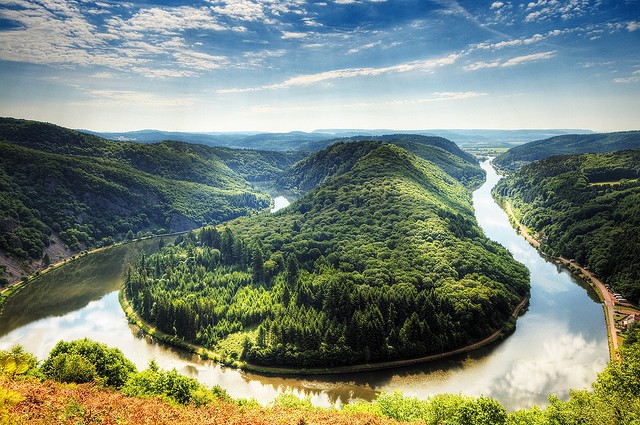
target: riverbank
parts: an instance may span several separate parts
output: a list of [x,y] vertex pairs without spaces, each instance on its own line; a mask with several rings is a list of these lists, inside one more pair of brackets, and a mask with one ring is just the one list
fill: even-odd
[[112,245],[97,248],[87,251],[82,251],[62,259],[55,263],[50,265],[43,269],[37,270],[31,275],[15,281],[0,290],[0,311],[4,302],[14,294],[27,285],[32,283],[42,276],[72,262],[91,255],[110,249],[130,244],[158,238],[177,236],[186,233],[185,231],[158,235],[154,235],[116,243]]
[[[617,301],[611,292],[607,290],[605,284],[592,273],[588,270],[576,262],[562,257],[558,257],[555,259],[571,271],[578,270],[580,277],[592,287],[597,293],[603,304],[603,310],[607,326],[607,330],[609,351],[609,356],[611,360],[620,360],[619,350],[620,342],[615,324],[616,305]],[[540,248],[540,242],[533,237],[527,227],[521,224],[515,215],[511,206],[508,200],[504,200],[502,207],[507,214],[511,223],[520,235],[526,239],[532,246],[545,255]]]
[[139,327],[143,332],[168,344],[181,348],[198,355],[206,359],[210,359],[225,365],[248,371],[265,374],[290,375],[327,375],[377,371],[412,366],[444,359],[469,352],[480,348],[497,341],[507,336],[513,331],[517,317],[529,301],[528,297],[523,298],[513,311],[510,319],[504,326],[487,337],[470,345],[446,352],[425,356],[407,359],[345,366],[309,368],[293,368],[259,365],[224,357],[218,353],[201,346],[187,342],[175,336],[169,335],[158,330],[139,316],[135,311],[126,297],[126,292],[123,287],[119,292],[119,299],[124,312],[130,322]]

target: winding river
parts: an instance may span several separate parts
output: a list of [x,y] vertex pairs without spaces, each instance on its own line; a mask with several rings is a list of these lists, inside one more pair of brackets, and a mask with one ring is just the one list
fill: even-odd
[[493,201],[490,191],[499,178],[487,161],[481,165],[487,172],[487,182],[474,193],[473,199],[478,221],[488,237],[507,247],[517,259],[531,270],[531,301],[527,312],[518,319],[516,332],[505,340],[466,354],[423,365],[385,371],[315,377],[291,377],[267,376],[230,369],[153,340],[128,323],[118,303],[117,290],[121,284],[124,261],[140,248],[150,253],[158,248],[158,239],[118,247],[82,258],[47,274],[21,290],[7,302],[0,316],[0,349],[7,349],[18,343],[43,360],[58,340],[70,340],[86,337],[117,347],[142,370],[153,357],[161,368],[173,368],[208,385],[220,385],[234,398],[253,398],[266,404],[282,392],[292,392],[300,396],[309,396],[314,404],[323,406],[338,405],[358,399],[371,400],[380,392],[402,391],[405,395],[423,398],[440,393],[494,396],[510,410],[548,404],[547,395],[554,394],[566,400],[570,388],[587,388],[605,366],[608,359],[606,327],[601,304],[589,286],[576,280],[564,269],[546,260],[511,228],[507,216]]

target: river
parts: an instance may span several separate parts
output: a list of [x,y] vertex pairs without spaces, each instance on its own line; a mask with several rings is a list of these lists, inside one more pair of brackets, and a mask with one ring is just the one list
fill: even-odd
[[488,237],[507,247],[517,260],[525,264],[531,272],[531,301],[527,312],[518,319],[516,331],[505,340],[464,355],[418,366],[385,371],[315,377],[281,377],[247,373],[222,366],[153,340],[128,323],[118,303],[117,290],[121,284],[123,260],[140,248],[150,252],[158,248],[158,240],[152,240],[115,248],[85,257],[47,274],[21,290],[7,302],[0,316],[0,349],[7,349],[18,343],[43,360],[57,341],[87,337],[117,347],[142,370],[153,357],[161,368],[173,368],[208,385],[220,385],[234,398],[254,398],[265,405],[282,392],[291,392],[301,396],[309,396],[314,404],[322,406],[338,405],[359,399],[371,400],[380,392],[402,391],[406,395],[422,398],[439,393],[459,393],[476,396],[483,395],[496,398],[510,410],[548,404],[547,395],[554,394],[566,400],[570,388],[588,388],[608,361],[607,333],[602,306],[589,286],[577,281],[564,269],[546,260],[511,228],[507,216],[493,201],[490,191],[499,178],[487,161],[481,165],[487,172],[487,182],[474,193],[473,201],[479,223]]

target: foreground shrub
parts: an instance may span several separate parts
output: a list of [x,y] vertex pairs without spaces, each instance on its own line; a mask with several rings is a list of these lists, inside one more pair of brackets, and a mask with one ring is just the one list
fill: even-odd
[[94,365],[85,358],[79,354],[61,353],[53,358],[50,365],[45,374],[47,378],[55,380],[59,382],[72,383],[81,383],[92,382],[96,376],[96,369]]
[[228,399],[226,392],[219,387],[210,390],[203,386],[195,379],[184,376],[180,374],[174,369],[170,371],[160,370],[153,359],[146,370],[132,374],[122,388],[122,392],[126,395],[141,397],[152,397],[156,396],[171,402],[182,404],[193,404],[197,406],[206,405],[217,399],[221,398]]
[[[103,344],[85,338],[70,342],[60,341],[52,350],[49,356],[42,365],[42,370],[45,375],[57,380],[64,378],[71,380],[65,382],[88,382],[97,378],[104,384],[118,388],[122,387],[131,373],[135,372],[135,366],[130,360],[126,359],[121,351],[115,348],[110,348]],[[87,364],[92,365],[95,371],[92,378],[84,381],[91,375],[90,368]],[[74,373],[72,369],[75,365],[79,370]]]

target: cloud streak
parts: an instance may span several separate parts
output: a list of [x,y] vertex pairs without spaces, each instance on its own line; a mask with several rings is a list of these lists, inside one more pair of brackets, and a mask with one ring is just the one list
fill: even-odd
[[445,57],[433,59],[413,61],[387,67],[373,68],[351,68],[334,70],[311,74],[308,74],[292,77],[280,83],[246,88],[236,88],[216,90],[220,94],[252,92],[267,90],[276,90],[304,86],[309,86],[334,80],[349,79],[359,77],[374,77],[386,74],[416,72],[426,73],[433,72],[435,69],[455,63],[459,56],[458,54],[452,54]]
[[490,68],[496,68],[500,67],[503,68],[516,66],[524,63],[535,62],[543,60],[547,60],[555,56],[556,51],[549,51],[547,52],[536,53],[532,54],[519,56],[505,60],[497,60],[488,62],[482,61],[476,62],[472,64],[464,66],[464,70],[469,71],[473,71]]

